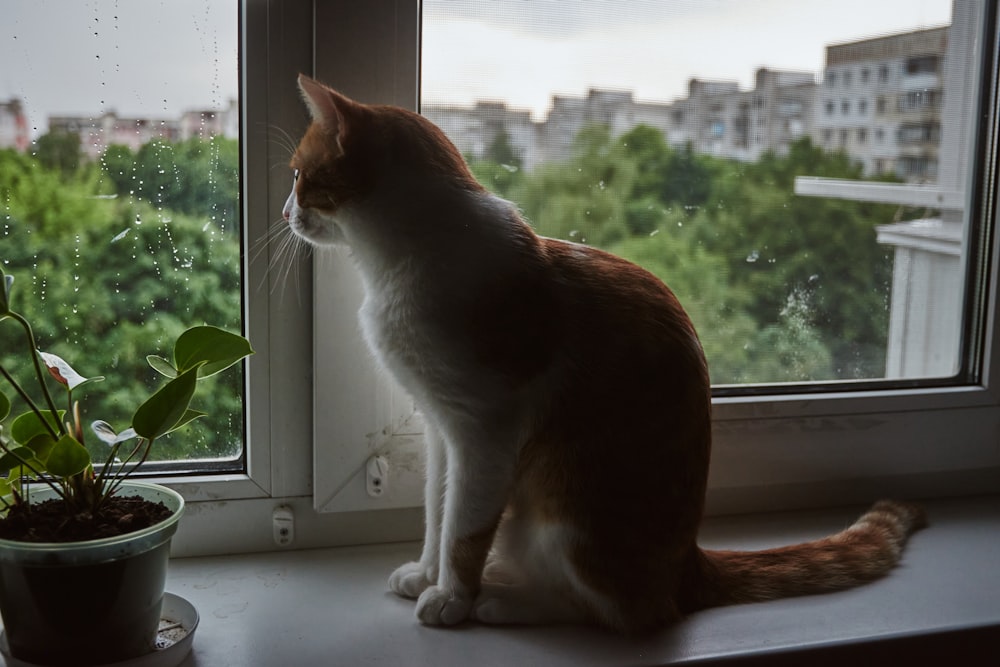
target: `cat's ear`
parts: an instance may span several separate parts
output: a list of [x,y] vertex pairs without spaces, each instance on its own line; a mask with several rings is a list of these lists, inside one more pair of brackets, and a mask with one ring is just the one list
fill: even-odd
[[298,84],[304,101],[314,122],[320,123],[329,131],[337,136],[338,142],[342,142],[349,125],[348,116],[357,104],[326,86],[307,76],[300,74],[298,78]]

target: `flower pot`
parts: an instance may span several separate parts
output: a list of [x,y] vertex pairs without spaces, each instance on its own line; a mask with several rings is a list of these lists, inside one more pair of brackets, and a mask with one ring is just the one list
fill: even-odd
[[[0,539],[0,613],[11,655],[23,661],[46,666],[93,666],[135,658],[153,651],[162,606],[170,540],[176,530],[184,505],[183,498],[171,489],[150,483],[126,482],[116,495],[137,496],[155,502],[161,502],[174,512],[169,518],[148,528],[116,537],[68,543],[28,543]],[[38,489],[32,493],[32,500],[43,500],[56,494],[50,489]]]

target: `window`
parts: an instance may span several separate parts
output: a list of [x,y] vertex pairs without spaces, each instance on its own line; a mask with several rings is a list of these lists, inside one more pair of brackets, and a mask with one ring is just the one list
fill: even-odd
[[[563,211],[564,221],[599,214],[626,224],[605,238],[587,228],[588,238],[652,266],[664,262],[667,278],[698,317],[717,379],[710,512],[867,501],[876,496],[974,492],[996,488],[1000,467],[994,444],[1000,356],[995,330],[997,260],[991,213],[980,201],[990,189],[991,123],[976,125],[976,117],[996,118],[992,89],[996,10],[979,0],[961,0],[933,3],[917,22],[907,1],[900,3],[893,26],[858,25],[818,40],[815,47],[904,33],[925,24],[958,26],[937,66],[940,79],[960,91],[942,95],[938,137],[879,158],[904,184],[871,183],[849,151],[847,129],[815,128],[807,111],[802,142],[774,154],[801,155],[810,136],[827,141],[851,183],[815,182],[821,196],[807,195],[814,174],[800,172],[784,191],[754,191],[742,199],[692,199],[705,184],[701,168],[723,169],[733,193],[778,175],[756,172],[773,138],[764,133],[738,157],[726,153],[721,114],[750,92],[756,61],[728,56],[742,71],[703,71],[674,59],[669,70],[682,77],[679,92],[650,89],[668,70],[656,64],[647,83],[637,82],[625,113],[601,118],[642,119],[660,133],[675,173],[693,177],[672,207],[650,207],[672,181],[662,179],[641,192],[612,179],[567,180],[599,208]],[[258,353],[246,367],[247,426],[242,454],[163,473],[192,504],[174,546],[181,553],[272,549],[271,512],[280,503],[295,508],[300,546],[419,537],[421,421],[411,401],[372,367],[354,319],[361,291],[346,253],[286,254],[279,212],[288,190],[287,141],[300,135],[307,121],[293,82],[298,71],[311,73],[359,100],[468,113],[479,101],[504,99],[507,107],[490,107],[493,123],[461,125],[507,134],[506,161],[471,160],[484,182],[539,210],[522,179],[543,165],[573,160],[575,108],[586,105],[589,86],[608,87],[667,47],[653,14],[659,3],[530,3],[554,14],[527,17],[522,3],[395,0],[247,0],[237,3],[165,3],[159,35],[177,15],[201,31],[196,42],[213,62],[217,47],[202,18],[221,7],[224,25],[239,27],[240,209],[240,318]],[[104,49],[96,76],[73,75],[98,92],[94,108],[52,110],[78,133],[101,118],[101,82],[124,78],[131,58],[115,51],[115,19],[91,2],[75,25],[99,32],[83,53]],[[839,233],[856,228],[858,208],[886,214],[876,221],[865,218],[864,237],[847,247],[788,241],[816,230],[775,223],[753,196],[787,208],[829,214]],[[611,59],[540,59],[534,50],[556,40],[563,56],[585,34],[635,37]],[[8,2],[3,11],[2,59],[37,75],[38,60],[24,62],[29,33]],[[735,1],[698,24],[688,24],[688,35],[722,37],[727,16],[756,41],[770,42]],[[567,78],[534,88],[538,61],[599,62],[594,80]],[[20,118],[35,111],[29,96],[19,113],[3,80],[0,90],[0,140],[23,147]],[[954,325],[945,333],[918,323],[918,303],[896,315],[897,292],[932,297],[936,322]],[[875,330],[861,336],[850,327],[834,328],[832,288],[840,284],[845,313],[862,298],[868,305],[850,323]],[[165,199],[155,190],[150,203],[135,194],[142,224],[164,228]],[[0,195],[0,254],[13,247],[15,202]],[[735,82],[703,87],[702,106],[686,106],[685,79],[696,74]],[[527,140],[543,129],[553,94],[568,102],[553,115],[565,119],[542,146]],[[833,70],[825,61],[783,71],[777,87],[811,86],[794,75]],[[176,114],[161,105],[135,117],[140,134]],[[387,465],[385,493],[370,496],[366,483],[378,456]],[[617,159],[631,157],[610,132],[585,135]],[[801,13],[815,31],[817,23],[795,2],[778,28],[786,36]],[[223,109],[229,98],[209,67],[208,88]],[[878,79],[891,100],[903,92],[879,66]],[[574,231],[551,217],[538,223],[553,236]],[[931,347],[916,371],[909,350],[947,339]],[[678,41],[688,55],[708,66],[698,43]],[[685,260],[703,261],[698,282],[685,276]],[[965,100],[965,115],[953,116],[946,107],[948,98]],[[770,110],[787,93],[758,90]],[[858,274],[878,276],[862,290],[851,282]],[[195,114],[193,126],[211,125],[219,116]],[[467,97],[447,97],[464,75]],[[935,158],[948,145],[965,159]],[[666,135],[653,123],[666,106]],[[219,208],[216,225],[236,221]],[[948,62],[957,62],[964,76],[952,78]],[[723,235],[741,243],[719,250]],[[128,8],[118,2],[119,32]],[[344,58],[375,51],[380,58]],[[51,33],[31,41],[52,45]],[[837,16],[836,5],[815,11]],[[717,119],[700,113],[717,106]]]
[[858,113],[863,116],[867,111],[868,101],[865,99],[860,99],[858,102]]
[[[940,223],[918,223],[920,214],[936,215],[942,204],[970,226],[970,244],[985,220],[974,196],[982,175],[967,175],[954,189],[926,182],[927,177],[944,178],[927,162],[923,189],[903,184],[883,196],[882,183],[850,185],[850,190],[894,200],[878,204],[858,203],[859,210],[884,210],[884,222],[868,221],[858,242],[837,252],[851,264],[842,271],[831,269],[836,258],[809,274],[774,295],[772,328],[760,327],[760,338],[748,345],[733,344],[741,333],[754,328],[734,315],[742,306],[731,297],[750,298],[754,295],[722,286],[718,291],[704,279],[681,297],[693,312],[701,309],[701,330],[717,378],[717,433],[710,505],[713,509],[746,507],[742,502],[765,503],[758,490],[768,484],[780,503],[816,501],[818,497],[845,499],[919,488],[922,480],[994,479],[996,464],[992,446],[971,432],[969,449],[941,448],[953,408],[964,404],[981,426],[989,422],[996,399],[983,366],[975,358],[984,329],[970,329],[964,314],[946,322],[962,321],[962,337],[937,350],[942,364],[928,374],[897,363],[899,350],[908,349],[891,311],[897,290],[906,286],[905,275],[897,281],[894,271],[918,260],[899,237]],[[559,14],[546,14],[548,5],[542,5],[538,16],[522,11],[523,3],[423,2],[420,100],[422,112],[432,119],[442,113],[474,113],[478,99],[503,99],[508,109],[529,112],[537,134],[548,141],[524,147],[521,164],[502,163],[488,154],[473,155],[460,144],[483,182],[516,200],[543,233],[596,243],[654,266],[666,256],[657,247],[661,242],[677,252],[688,242],[700,252],[710,252],[714,238],[699,236],[698,216],[712,215],[733,225],[731,234],[713,233],[743,239],[742,252],[731,250],[715,272],[701,271],[701,277],[764,276],[790,262],[809,263],[829,247],[799,245],[789,256],[777,253],[782,234],[802,235],[803,226],[777,224],[769,216],[736,209],[732,201],[686,202],[681,205],[648,207],[662,192],[648,192],[644,201],[629,183],[596,177],[580,167],[579,176],[549,181],[546,188],[531,189],[532,172],[556,174],[554,165],[573,165],[574,151],[590,149],[625,160],[624,143],[634,147],[635,133],[626,141],[616,142],[617,132],[634,132],[637,128],[591,128],[581,137],[592,89],[623,88],[622,72],[643,69],[640,65],[664,49],[663,29],[646,5],[592,3],[561,4]],[[684,161],[687,177],[703,156],[726,161],[744,179],[757,161],[753,154],[729,155],[726,150],[748,149],[721,141],[721,119],[705,116],[705,110],[731,108],[748,93],[747,86],[699,86],[699,97],[686,98],[685,83],[694,70],[685,71],[672,60],[671,71],[679,69],[680,87],[677,93],[662,93],[637,83],[631,99],[620,103],[660,105],[667,116],[675,106],[687,109],[682,126],[668,126],[661,140]],[[378,507],[380,502],[364,498],[364,465],[371,455],[384,456],[395,482],[408,483],[406,471],[419,450],[410,447],[419,437],[419,413],[409,413],[404,398],[387,389],[374,391],[385,420],[357,436],[365,445],[354,450],[346,445],[336,451],[349,462],[325,488],[330,495],[316,502],[329,509]],[[817,281],[826,288],[856,270],[870,276],[878,266],[876,284],[864,289],[849,289],[848,299],[872,299],[864,325],[880,331],[869,343],[840,341],[839,353],[813,345],[831,321],[816,310],[823,301],[812,286]],[[976,69],[991,49],[976,46],[985,34],[991,40],[985,3],[963,1],[954,5],[962,17],[955,26],[975,26],[973,35],[957,35],[948,44],[966,45],[955,53],[963,73],[955,80],[967,88],[958,99],[989,100],[988,91],[979,91]],[[327,79],[375,102],[398,97],[399,74],[384,74],[393,85],[364,84],[366,73],[349,71],[332,55],[319,61]],[[788,342],[790,353],[771,367],[799,373],[796,380],[766,381],[762,365],[751,375],[740,375],[738,365],[727,366],[725,354],[772,352]],[[830,40],[837,43],[861,42],[877,31],[887,39],[919,28],[929,15],[914,20],[909,4],[901,4],[892,27],[859,26],[852,16],[851,32]],[[822,182],[822,197],[795,193],[800,186],[789,183],[786,197],[775,199],[780,206],[799,207],[811,214],[825,206],[843,211],[847,201],[835,192],[837,184]],[[561,76],[561,66],[539,71],[528,63],[553,62],[545,50],[552,40],[559,43],[560,62],[581,64],[613,62],[615,66],[597,70],[590,80],[577,74],[547,83],[544,76]],[[853,182],[866,177],[861,158],[851,159],[848,127],[838,131],[843,168]],[[946,298],[971,315],[964,305],[981,293],[980,279],[971,274]],[[317,286],[340,283],[339,292],[348,292],[349,268],[318,265]],[[575,190],[584,200],[555,211],[543,208],[557,187]],[[984,150],[987,138],[974,124],[976,104],[970,104],[955,130],[973,132],[973,144]],[[321,335],[328,339],[337,328],[348,337],[354,322],[345,325],[330,306],[330,315],[318,315]],[[615,49],[614,58],[598,57],[609,35],[630,34],[634,49]],[[733,9],[726,4],[704,30],[725,42],[720,16]],[[940,2],[932,23],[951,24],[951,2]],[[646,27],[657,47],[641,48],[643,32],[629,34],[629,22]],[[818,360],[823,365],[836,354],[830,375],[818,375],[804,383]],[[603,237],[597,219],[623,221],[626,226]],[[665,276],[679,292],[684,290],[683,270],[675,266]],[[717,79],[752,79],[753,56],[748,54],[744,75],[718,74]],[[960,248],[957,256],[959,269],[973,266],[971,247]],[[342,427],[317,425],[323,441],[339,438]],[[745,20],[739,29],[766,43],[762,25],[748,31]],[[335,456],[318,455],[326,472],[336,469]],[[838,225],[860,222],[859,214],[837,215]],[[903,163],[902,158],[881,157],[886,168]],[[604,36],[605,42],[579,42],[591,34]],[[810,173],[801,173],[802,190],[809,191]],[[762,225],[751,232],[740,226],[757,219]],[[653,66],[654,79],[663,79],[663,66]],[[364,433],[383,433],[373,442],[364,440]],[[869,260],[858,252],[863,246],[873,249]],[[783,23],[775,28],[786,34],[795,26]],[[910,224],[911,229],[892,227],[895,220]],[[407,61],[393,71],[406,71],[412,64]],[[798,4],[784,16],[800,14]],[[838,13],[835,8],[825,8],[824,16]],[[912,204],[899,204],[902,192]],[[925,340],[937,338],[924,328]],[[649,142],[657,136],[643,129]],[[575,18],[571,24],[560,19],[567,15]],[[724,308],[713,314],[711,307],[721,304]],[[336,373],[318,373],[331,379]],[[890,85],[887,69],[884,84]]]
[[899,143],[906,144],[937,143],[940,139],[940,125],[937,123],[932,123],[912,124],[905,124],[900,126],[897,138]]
[[912,57],[906,60],[904,70],[907,75],[930,74],[938,73],[940,56],[936,55],[924,55]]
[[[0,258],[18,281],[19,306],[34,320],[40,347],[65,358],[86,376],[106,375],[108,379],[87,389],[84,420],[104,419],[120,430],[128,426],[134,410],[156,380],[144,371],[146,354],[171,355],[167,347],[186,326],[206,323],[238,331],[243,330],[239,127],[238,13],[236,4],[151,7],[104,2],[67,6],[58,3],[14,0],[3,5],[0,56],[5,64],[4,86],[11,100],[6,109],[26,132],[0,147]],[[242,372],[207,379],[196,406],[209,415],[157,442],[151,456],[161,470],[244,472],[246,463]],[[16,347],[9,329],[0,330],[0,349]],[[74,62],[72,68],[51,66],[51,62]]]
[[941,91],[932,89],[925,89],[916,91],[907,91],[899,96],[898,106],[901,112],[911,112],[935,109],[940,108],[941,98]]
[[850,108],[850,101],[845,99],[841,103],[841,112],[845,115],[849,114]]
[[881,64],[878,68],[878,81],[880,84],[884,84],[888,82],[889,78],[889,67],[885,64]]
[[[814,174],[798,172],[799,186],[787,179],[785,192],[756,190],[742,199],[673,199],[675,206],[650,208],[670,180],[625,193],[626,182],[599,179],[556,181],[559,187],[579,186],[586,203],[605,207],[563,211],[564,220],[603,216],[626,224],[603,239],[595,222],[587,238],[648,264],[665,263],[666,277],[697,316],[716,374],[715,444],[708,509],[713,512],[865,501],[877,496],[972,492],[995,488],[1000,471],[993,437],[997,421],[996,244],[990,212],[981,201],[995,163],[990,123],[975,124],[977,117],[997,118],[983,81],[994,81],[995,10],[984,2],[961,0],[924,19],[966,31],[947,41],[965,76],[939,75],[961,90],[943,95],[937,151],[950,146],[966,159],[938,159],[917,152],[885,160],[907,184],[869,183],[841,133],[846,156],[805,156],[839,160],[850,184],[816,181],[820,196],[807,195]],[[227,20],[240,27],[240,232],[246,239],[240,264],[243,325],[258,352],[247,368],[248,428],[242,467],[215,473],[208,467],[163,478],[182,489],[192,506],[176,545],[180,553],[272,549],[271,513],[278,503],[294,507],[300,546],[413,538],[419,536],[421,421],[411,401],[372,367],[354,319],[361,292],[347,253],[283,254],[280,209],[288,188],[286,140],[299,135],[307,122],[293,83],[299,70],[311,73],[362,101],[399,104],[432,115],[438,106],[468,113],[478,101],[504,99],[509,112],[529,111],[529,121],[463,126],[507,132],[512,162],[471,161],[484,182],[539,210],[522,179],[541,165],[573,160],[575,107],[586,106],[589,85],[601,89],[670,42],[652,28],[588,81],[566,78],[535,91],[536,101],[515,99],[509,91],[531,91],[538,48],[557,40],[564,55],[580,34],[628,35],[629,24],[659,27],[645,11],[659,3],[534,4],[554,15],[525,16],[524,4],[394,0],[248,0],[233,4]],[[662,138],[642,128],[649,146],[667,145],[665,164],[687,177],[722,168],[733,193],[780,175],[758,172],[764,151],[734,157],[696,105],[685,106],[684,80],[696,71],[674,64],[682,79],[680,93],[662,93],[637,83],[626,114],[601,117],[648,119],[646,103],[676,122]],[[816,230],[778,224],[750,197],[818,214],[844,233],[861,220],[856,211],[878,210],[887,217],[865,221],[864,238],[848,247],[786,241]],[[923,341],[943,341],[941,331],[919,327],[917,304],[895,316],[896,291],[936,298],[933,322],[950,324],[948,344],[930,347],[930,372],[914,370],[907,352]],[[815,47],[917,28],[905,1],[893,26],[861,26],[850,16],[851,32],[822,38]],[[726,15],[757,41],[768,42],[733,1],[688,34],[720,37]],[[877,330],[865,339],[850,328],[832,329],[832,288],[841,283],[846,312],[862,297],[869,305],[851,323]],[[710,86],[700,109],[729,107],[747,96],[749,84]],[[554,94],[567,101],[548,146],[530,145]],[[617,160],[632,157],[609,131],[592,130],[584,136]],[[379,456],[386,467],[385,493],[369,495],[366,482]],[[444,96],[461,75],[471,92],[461,100]],[[552,216],[539,223],[552,235],[572,232]],[[767,282],[788,265],[804,271],[781,283]],[[684,278],[685,260],[701,261],[698,281]],[[949,98],[965,100],[965,115],[953,116],[945,107]],[[879,278],[863,290],[849,281],[875,272]],[[748,61],[734,80],[751,82],[755,62]],[[700,177],[685,181],[690,198],[707,182]],[[817,150],[803,139],[784,154]],[[13,216],[13,204],[0,197],[0,216]],[[783,13],[791,23],[802,11],[798,2]],[[0,88],[0,115],[4,110],[12,93]],[[3,30],[21,30],[25,23],[8,19]],[[180,12],[187,4],[166,3],[163,12]],[[649,80],[662,80],[665,68],[655,66]],[[810,126],[804,136],[834,137]],[[826,264],[814,272],[809,263],[821,255]],[[769,312],[771,320],[751,319],[752,312]],[[822,72],[828,65],[819,61],[805,69]],[[380,58],[344,58],[376,51]],[[197,4],[199,30],[206,5]],[[904,271],[923,262],[926,272]],[[497,54],[494,66],[478,59]],[[791,75],[787,85],[808,85]],[[842,348],[830,349],[838,331]]]
[[835,105],[833,101],[828,100],[825,104],[825,111],[827,115],[833,115],[835,109]]
[[[296,73],[311,68],[311,3],[255,0],[210,3],[180,2],[138,7],[109,1],[70,6],[51,2],[9,2],[1,9],[0,56],[5,64],[0,102],[16,96],[22,104],[0,104],[0,114],[15,114],[13,140],[0,132],[0,251],[6,270],[18,273],[19,288],[64,308],[75,325],[98,305],[114,309],[116,322],[157,321],[165,304],[174,307],[181,326],[198,318],[248,333],[257,353],[246,366],[246,381],[212,391],[235,407],[212,408],[225,420],[218,437],[200,438],[197,451],[157,464],[154,477],[181,490],[189,506],[173,545],[174,554],[229,553],[273,547],[270,516],[274,506],[282,503],[304,510],[310,506],[312,455],[311,387],[304,381],[313,365],[310,348],[289,342],[307,339],[311,325],[308,257],[288,257],[270,224],[281,217],[279,195],[288,180],[273,167],[287,161],[288,147],[278,128],[292,135],[303,126],[302,109],[293,91]],[[42,225],[66,225],[61,210],[72,210],[83,225],[52,230],[52,243],[66,244],[66,250],[48,254],[38,251],[38,266],[14,255],[38,248],[37,239],[25,244],[25,232],[40,233]],[[122,340],[137,347],[138,359],[118,358],[120,364],[140,362],[146,352],[170,353],[156,346],[176,325],[169,316],[163,327],[122,332]],[[47,193],[50,215],[37,217],[11,178]],[[154,307],[120,308],[139,288],[167,293]],[[203,197],[191,212],[178,212],[175,188],[184,184]],[[55,270],[81,287],[78,292],[44,278]],[[82,372],[100,373],[88,358],[66,354]],[[123,272],[94,285],[91,277],[106,269]],[[46,136],[53,126],[75,134]],[[315,518],[307,523],[322,531],[327,522]],[[46,66],[48,58],[74,67]],[[170,456],[191,444],[180,440]],[[120,263],[119,252],[137,266]],[[92,334],[87,318],[82,336]]]

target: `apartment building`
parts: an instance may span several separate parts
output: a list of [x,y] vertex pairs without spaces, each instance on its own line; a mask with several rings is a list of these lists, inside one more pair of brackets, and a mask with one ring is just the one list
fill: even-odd
[[480,102],[471,108],[425,104],[421,112],[441,127],[463,153],[476,158],[484,157],[500,132],[505,132],[524,168],[529,170],[542,163],[565,160],[571,157],[575,138],[584,127],[597,124],[606,125],[615,137],[641,124],[661,130],[670,144],[680,147],[690,144],[695,151],[733,159],[752,161],[769,151],[785,154],[790,143],[810,131],[816,85],[812,73],[774,70],[761,68],[756,73],[754,90],[742,92],[736,82],[691,79],[688,97],[671,103],[637,101],[631,91],[592,88],[583,96],[556,95],[544,120],[533,122],[528,111],[511,109],[501,102]]
[[530,111],[510,108],[506,103],[497,101],[480,101],[472,108],[447,105],[424,105],[421,110],[423,115],[439,126],[464,155],[479,158],[486,156],[501,134],[505,133],[510,147],[522,165],[533,165],[539,162],[536,124],[532,121]]
[[889,173],[912,182],[934,182],[937,178],[944,82],[943,75],[949,28],[943,27],[827,46],[823,82],[818,91],[812,132],[815,143],[829,150],[842,150],[863,163],[866,175]]
[[194,137],[207,138],[214,136],[238,137],[239,119],[239,108],[236,100],[231,100],[226,108],[221,110],[212,109],[187,111],[179,118],[124,117],[111,110],[97,117],[83,116],[49,116],[48,131],[79,134],[83,154],[90,160],[99,158],[111,144],[123,145],[135,151],[153,139],[180,141]]
[[70,116],[50,116],[48,120],[48,129],[50,133],[64,133],[79,135],[81,150],[85,157],[91,160],[99,158],[110,145],[125,145],[135,152],[144,144],[154,139],[175,140],[179,138],[179,125],[175,120],[161,119],[120,117],[112,110],[98,117]]
[[608,126],[615,137],[641,124],[653,126],[667,133],[669,109],[665,104],[637,102],[630,91],[590,89],[584,97],[556,95],[552,97],[552,106],[543,121],[533,121],[529,111],[510,108],[503,102],[477,102],[473,108],[444,105],[423,105],[421,112],[444,131],[464,155],[479,158],[487,157],[499,134],[503,133],[524,169],[530,170],[542,163],[568,159],[571,155],[574,142],[580,130],[590,125],[601,124]]
[[28,121],[22,101],[16,97],[4,102],[0,102],[0,149],[11,148],[22,152],[28,149],[30,138]]
[[816,85],[813,73],[759,68],[755,73],[755,84],[752,90],[742,91],[736,81],[689,80],[688,96],[669,105],[669,121],[666,131],[668,141],[676,147],[689,146],[696,152],[743,161],[754,161],[766,152],[785,154],[793,141],[810,133]]

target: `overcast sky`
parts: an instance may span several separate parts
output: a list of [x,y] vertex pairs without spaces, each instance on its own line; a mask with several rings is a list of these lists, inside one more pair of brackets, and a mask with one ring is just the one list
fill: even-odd
[[690,77],[737,80],[746,88],[752,87],[754,70],[761,67],[822,72],[826,45],[874,36],[950,24],[952,0],[630,0],[622,3],[611,0],[424,0],[423,102],[472,104],[478,98],[504,99],[514,106],[531,109],[538,118],[548,107],[552,93],[583,95],[590,86],[633,90],[638,99],[668,101],[685,96]]
[[[424,0],[423,102],[472,105],[476,99],[500,99],[543,116],[552,94],[584,95],[590,86],[634,90],[638,99],[668,101],[684,95],[690,77],[737,80],[749,88],[757,66],[821,72],[826,44],[950,23],[951,0],[564,0]],[[237,1],[223,0],[1,0],[0,5],[0,101],[16,96],[24,100],[33,126],[44,132],[48,115],[94,115],[113,108],[120,114],[173,119],[186,109],[221,108],[237,93]]]
[[123,115],[140,115],[157,118],[172,118],[192,108],[223,108],[237,93],[238,3],[218,0],[1,0],[0,5],[0,101],[19,96],[25,102],[32,124],[44,132],[48,115],[97,115],[110,108]]

